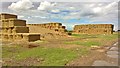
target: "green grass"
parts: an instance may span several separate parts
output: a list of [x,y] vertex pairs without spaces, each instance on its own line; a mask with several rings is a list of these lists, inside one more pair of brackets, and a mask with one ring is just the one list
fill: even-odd
[[[71,35],[77,38],[84,38],[89,40],[85,41],[75,41],[69,42],[65,42],[65,44],[73,44],[87,46],[99,46],[105,44],[102,42],[106,41],[107,42],[118,38],[118,34],[114,33],[116,34],[103,35],[103,34],[94,35],[82,34],[73,34]],[[100,41],[95,40],[96,39],[102,40]],[[94,40],[90,41],[92,40],[90,39],[94,39]],[[105,41],[102,41],[103,39]]]
[[93,46],[100,46],[102,44],[100,42],[90,41],[85,41],[87,42],[83,41],[85,42],[78,41],[74,41],[72,42],[65,42],[65,44],[73,44],[85,46],[90,46],[88,47]]
[[45,60],[43,61],[46,61],[39,65],[46,66],[64,66],[64,64],[65,64],[79,56],[85,55],[89,52],[88,51],[87,49],[80,49],[77,51],[74,49],[69,49],[55,48],[48,48],[38,47],[36,48],[31,49],[29,50],[25,50],[24,52],[24,50],[20,52],[17,53],[16,51],[16,53],[4,52],[3,55],[6,56],[5,54],[9,54],[7,53],[14,55],[15,57],[14,61],[15,60],[20,61],[21,60],[25,60],[25,58],[33,57],[34,58],[35,57],[40,58],[44,58]]
[[71,35],[77,38],[96,38],[97,36],[98,35],[94,35],[82,34],[73,34]]
[[4,45],[3,44],[2,51],[2,56],[3,58],[7,58],[17,54],[22,51],[25,51],[27,49],[22,47],[18,45],[17,45],[14,47],[8,47],[7,45],[7,47]]
[[105,40],[112,40],[118,38],[118,34],[113,34],[105,35],[101,34],[95,35],[81,34],[72,34],[72,36],[79,38],[97,38]]
[[84,34],[72,34],[72,36],[83,38],[86,38],[90,35]]
[[[88,51],[87,47],[94,46],[100,46],[106,43],[101,42],[104,40],[106,42],[107,42],[111,40],[115,40],[114,39],[118,38],[118,34],[104,35],[89,35],[75,34],[71,35],[77,38],[85,38],[88,40],[84,41],[85,40],[81,41],[82,40],[78,41],[78,40],[76,41],[66,42],[63,44],[74,44],[78,45],[87,46],[86,48],[82,49],[78,48],[77,50],[73,48],[74,49],[70,49],[56,48],[48,48],[40,47],[32,48],[30,49],[18,46],[14,47],[7,47],[3,46],[2,53],[2,57],[4,58],[8,58],[15,57],[14,60],[17,61],[25,60],[27,58],[44,58],[44,60],[41,65],[41,63],[38,65],[43,66],[64,66],[64,64],[69,63],[67,62],[71,61],[79,56],[87,55],[89,53],[89,49]],[[95,39],[101,39],[100,41],[96,41]],[[40,43],[38,42],[40,41],[36,42],[34,43]],[[33,65],[34,67],[34,64]]]
[[118,34],[112,34],[110,35],[98,35],[98,39],[99,38],[106,40],[110,40],[117,39],[118,38]]

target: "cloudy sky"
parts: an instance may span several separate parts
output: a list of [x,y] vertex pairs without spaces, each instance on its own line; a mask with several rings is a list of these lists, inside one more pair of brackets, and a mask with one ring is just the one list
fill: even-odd
[[118,28],[118,2],[117,0],[112,2],[53,2],[45,1],[37,2],[33,2],[30,0],[17,0],[19,1],[11,2],[0,2],[1,5],[2,3],[2,11],[0,11],[0,12],[17,14],[20,20],[21,19],[27,20],[27,23],[40,23],[55,22],[59,22],[68,27],[66,28],[70,30],[72,29],[74,25],[83,24],[114,24],[115,26],[114,30],[117,30]]

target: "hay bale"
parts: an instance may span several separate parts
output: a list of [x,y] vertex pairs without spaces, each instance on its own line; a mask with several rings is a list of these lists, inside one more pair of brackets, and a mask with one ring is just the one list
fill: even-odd
[[9,25],[9,27],[20,26],[26,26],[26,21],[25,20],[21,20],[17,19],[15,20],[10,20]]
[[8,40],[9,38],[7,34],[3,34],[3,40]]
[[8,27],[8,21],[6,20],[3,21],[5,22],[2,22],[3,27]]
[[26,26],[26,21],[25,20],[21,20],[17,19],[18,20],[14,20],[14,26]]
[[18,40],[22,40],[23,39],[23,35],[21,34],[17,34],[15,39]]
[[13,34],[13,40],[16,40],[17,36],[17,34]]
[[8,34],[9,40],[13,40],[13,35],[10,34],[9,36]]
[[7,33],[8,31],[8,29],[4,28],[3,31],[4,29],[3,33]]
[[26,21],[24,20],[12,19],[3,19],[2,22],[2,26],[8,28],[8,27],[21,26],[26,26]]
[[12,30],[13,35],[14,34],[16,33],[16,29],[14,27]]
[[30,41],[35,41],[40,40],[40,34],[28,34],[30,35],[25,35],[23,36],[27,36],[27,40]]
[[29,33],[29,27],[23,26],[15,26],[13,30],[13,33]]
[[10,28],[6,31],[8,31],[8,33],[12,33],[12,29]]
[[29,40],[29,35],[25,34],[27,35],[23,35],[23,39],[27,41]]
[[10,14],[2,13],[0,15],[2,20],[3,19],[7,19],[12,18],[17,19],[17,15]]

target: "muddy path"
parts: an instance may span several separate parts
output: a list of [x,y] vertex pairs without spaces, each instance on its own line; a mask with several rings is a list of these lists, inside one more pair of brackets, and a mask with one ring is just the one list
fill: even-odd
[[[110,49],[114,49],[113,48],[115,49],[112,51],[116,50],[114,51],[119,51],[117,50],[118,46],[118,43],[116,46],[113,45],[117,43],[114,43],[114,44],[100,49],[92,50],[90,52],[87,56],[79,57],[72,61],[67,64],[66,66],[117,66],[118,64],[118,57],[113,58],[114,56],[114,55],[113,53],[113,57],[109,57],[107,54],[108,51],[109,53]],[[116,42],[118,42],[117,40]],[[116,48],[114,48],[115,46]],[[95,63],[96,62],[98,63]]]

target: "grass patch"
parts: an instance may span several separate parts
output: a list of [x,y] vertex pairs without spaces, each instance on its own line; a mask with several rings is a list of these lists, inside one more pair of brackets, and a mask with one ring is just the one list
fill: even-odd
[[90,41],[83,41],[85,42],[79,41],[75,41],[73,42],[65,42],[65,44],[73,44],[85,46],[90,46],[88,47],[93,46],[100,46],[102,44],[100,42]]
[[118,38],[118,34],[116,33],[114,34],[105,35],[101,34],[95,35],[90,34],[92,35],[84,34],[72,34],[72,36],[79,38],[88,38],[86,39],[91,38],[97,38],[105,40],[110,40],[117,39]]
[[86,34],[73,34],[71,35],[77,37],[82,38],[86,38],[90,36]]
[[111,40],[116,39],[118,38],[118,34],[112,34],[110,35],[98,35],[97,37],[101,39],[107,40]]
[[99,46],[105,44],[106,42],[110,42],[112,40],[118,39],[118,34],[116,33],[112,34],[106,35],[101,34],[95,35],[90,34],[92,35],[84,34],[73,34],[72,36],[79,38],[84,38],[88,40],[86,41],[82,40],[78,41],[66,42],[64,43],[67,44],[73,44],[87,46]]
[[[24,50],[20,52],[12,53],[13,52],[9,53],[11,52],[6,52],[6,54],[8,53],[13,55],[14,57],[15,55],[15,59],[14,60],[18,61],[23,60],[27,59],[25,58],[34,57],[32,58],[36,57],[40,58],[44,58],[45,60],[43,61],[46,61],[39,65],[42,66],[64,66],[64,64],[65,64],[79,56],[85,55],[89,52],[88,51],[87,49],[80,49],[76,51],[75,49],[69,49],[55,48],[48,48],[38,47],[36,48],[35,48],[27,50],[24,51]],[[7,56],[8,55],[5,55],[3,56]],[[10,58],[10,55],[9,56]]]
[[18,45],[12,45],[15,47],[11,47],[3,45],[2,50],[2,57],[4,58],[8,58],[13,56],[14,54],[14,56],[22,51],[28,50],[27,49],[22,47]]
[[71,35],[77,38],[96,38],[97,36],[98,35],[94,35],[82,34],[73,34]]

